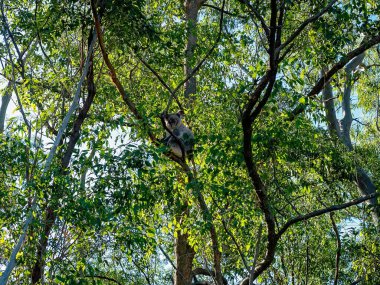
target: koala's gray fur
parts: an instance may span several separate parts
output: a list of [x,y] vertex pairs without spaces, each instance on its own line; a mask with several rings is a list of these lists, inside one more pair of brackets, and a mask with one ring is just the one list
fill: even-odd
[[[179,111],[178,113],[164,115],[164,120],[167,128],[179,139],[180,139],[183,144],[184,149],[185,153],[185,156],[191,159],[194,145],[194,136],[191,130],[182,123],[183,112]],[[181,147],[177,141],[170,133],[166,131],[166,136],[163,141],[168,145],[173,153],[178,157],[182,158],[182,152]]]

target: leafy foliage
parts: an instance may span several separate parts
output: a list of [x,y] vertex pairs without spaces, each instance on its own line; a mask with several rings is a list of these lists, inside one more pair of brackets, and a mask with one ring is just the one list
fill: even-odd
[[[205,268],[212,273],[215,254],[209,228],[215,227],[223,274],[229,284],[236,284],[248,276],[256,254],[258,258],[256,265],[265,258],[272,233],[264,226],[261,240],[257,239],[259,229],[268,222],[246,165],[244,111],[270,66],[268,43],[262,23],[253,10],[268,24],[271,18],[271,1],[252,1],[250,8],[241,1],[226,1],[221,37],[213,51],[196,74],[197,91],[190,99],[181,86],[175,95],[186,111],[186,123],[195,133],[194,180],[168,154],[168,148],[158,142],[164,133],[159,116],[167,106],[171,92],[159,82],[161,78],[173,91],[183,79],[188,28],[182,2],[162,0],[97,1],[105,5],[99,11],[106,51],[129,100],[133,101],[141,118],[134,116],[114,86],[98,43],[92,56],[93,79],[89,74],[80,89],[79,107],[69,121],[49,171],[44,170],[45,163],[63,120],[70,107],[85,66],[89,43],[95,29],[90,5],[87,1],[67,1],[3,1],[2,38],[0,45],[1,85],[4,91],[10,83],[14,107],[8,107],[5,132],[0,135],[0,268],[4,269],[13,247],[23,230],[23,224],[36,197],[33,221],[8,284],[29,284],[38,261],[43,260],[43,279],[46,284],[171,284],[176,255],[174,247],[179,233],[186,234],[195,255],[193,268]],[[277,232],[291,219],[334,205],[342,204],[359,196],[355,182],[358,168],[364,169],[375,186],[379,185],[380,174],[379,151],[379,46],[368,49],[363,62],[353,75],[351,105],[354,118],[349,134],[354,146],[350,152],[340,138],[329,131],[325,103],[321,95],[306,97],[321,76],[321,70],[335,64],[367,39],[376,36],[380,28],[378,1],[339,0],[323,15],[305,27],[278,63],[273,90],[252,124],[252,157],[268,198],[268,210],[274,217]],[[258,284],[329,284],[334,282],[337,238],[329,215],[320,215],[294,224],[279,238],[272,264],[257,279]],[[380,284],[380,240],[378,230],[371,216],[376,206],[363,203],[335,212],[341,243],[338,284],[350,284],[358,279],[364,284]],[[221,1],[205,1],[200,8],[196,30],[197,42],[191,62],[193,68],[203,59],[218,38]],[[280,41],[286,42],[300,25],[328,5],[327,1],[286,1],[275,1],[286,8]],[[343,67],[331,80],[338,118],[345,116],[341,110],[347,78]],[[81,117],[91,90],[92,80],[95,86],[95,97],[87,113]],[[291,120],[292,111],[300,106],[306,111]],[[203,197],[209,213],[202,208],[199,197]],[[169,111],[178,109],[174,99]],[[212,282],[211,276],[197,277]],[[68,154],[69,166],[62,163]],[[72,146],[76,130],[79,136]]]

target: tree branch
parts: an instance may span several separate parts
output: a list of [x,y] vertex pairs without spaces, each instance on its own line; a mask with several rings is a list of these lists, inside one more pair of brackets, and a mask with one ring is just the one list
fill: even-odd
[[313,16],[303,22],[293,34],[282,44],[278,47],[278,52],[280,51],[294,41],[294,40],[306,27],[306,26],[320,18],[323,15],[334,5],[337,0],[332,0],[328,5],[319,12]]
[[[327,208],[311,212],[305,215],[301,215],[294,218],[290,220],[279,230],[277,234],[272,231],[268,233],[268,239],[267,252],[263,262],[256,267],[254,275],[253,280],[265,270],[269,266],[273,259],[269,254],[270,253],[274,255],[277,244],[279,240],[289,227],[298,222],[307,220],[314,217],[320,216],[324,214],[329,213],[347,208],[356,205],[360,204],[366,201],[374,198],[380,195],[378,193],[375,193],[362,197],[343,204],[337,205],[332,206]],[[249,278],[245,278],[239,285],[249,285]],[[268,253],[269,249],[271,251]]]
[[244,266],[249,273],[249,267],[244,256],[244,255],[241,250],[239,245],[236,240],[234,236],[228,229],[226,223],[224,219],[222,219],[223,228],[224,228],[226,232],[231,238],[236,247],[244,265]]
[[119,285],[122,285],[122,283],[121,283],[115,279],[114,278],[98,275],[86,275],[83,277],[90,278],[95,278],[111,281]]
[[[110,61],[106,50],[102,33],[100,23],[99,17],[97,12],[97,8],[95,4],[95,0],[91,0],[91,7],[94,21],[95,25],[95,29],[98,37],[99,46],[100,46],[103,58],[110,72],[111,78],[114,84],[121,95],[124,102],[126,103],[130,110],[137,119],[142,121],[143,119],[142,115],[138,111],[135,105],[131,100],[129,94],[125,90],[118,78],[114,67]],[[153,134],[149,133],[153,141],[155,140]]]
[[262,224],[261,222],[258,231],[256,240],[256,244],[254,258],[250,273],[249,278],[249,285],[253,285],[254,278],[254,274],[257,261],[259,253],[260,245],[261,241],[262,229]]
[[143,58],[136,54],[137,57],[143,64],[145,66],[155,75],[160,82],[168,91],[172,97],[174,97],[175,100],[180,110],[184,110],[178,98],[171,88],[168,85],[159,74],[156,70],[154,70],[152,66],[147,63]]
[[269,40],[269,36],[270,32],[268,27],[264,19],[261,15],[252,5],[249,0],[237,0],[241,3],[247,6],[253,14],[260,22],[263,29],[268,40]]
[[320,216],[324,214],[340,210],[356,205],[360,204],[368,200],[375,198],[380,195],[378,194],[380,193],[372,193],[372,194],[362,197],[356,199],[346,203],[338,205],[334,205],[330,207],[323,209],[314,211],[305,215],[298,216],[290,220],[286,223],[284,225],[279,231],[277,234],[277,238],[280,238],[286,231],[290,226],[301,221],[304,221],[314,217]]
[[0,133],[1,135],[4,131],[5,127],[5,119],[8,106],[11,99],[11,91],[10,93],[11,87],[11,81],[8,81],[8,83],[6,87],[4,89],[4,94],[1,94],[1,98],[0,117]]
[[[213,272],[207,269],[201,268],[197,268],[192,271],[192,276],[201,275],[213,277],[215,277],[215,272]],[[227,278],[226,280],[223,276],[223,284],[226,285],[228,284]]]
[[[333,91],[330,81],[328,81],[325,85],[322,92],[323,94],[323,102],[325,110],[327,123],[328,123],[328,128],[331,136],[332,135],[336,135],[341,138],[341,135],[339,123],[336,116],[335,106],[334,102]],[[321,71],[322,76],[325,71],[326,67],[325,69]]]
[[[46,160],[45,165],[43,170],[43,174],[46,174],[49,170],[56,152],[58,146],[61,140],[64,131],[65,131],[71,116],[77,108],[79,100],[80,93],[83,82],[88,70],[90,61],[90,56],[93,50],[94,44],[96,40],[96,34],[94,34],[94,38],[88,51],[85,68],[78,84],[76,92],[71,105],[65,117],[64,118],[53,145]],[[33,213],[36,207],[37,203],[37,196],[34,196],[32,201],[31,206],[22,230],[22,233],[13,249],[10,257],[6,267],[3,273],[0,277],[0,285],[6,285],[9,277],[12,271],[16,264],[16,255],[20,250],[23,244],[26,237],[27,231],[29,227],[33,220]]]
[[[317,95],[324,87],[327,82],[339,71],[351,60],[355,57],[361,54],[367,50],[380,42],[380,35],[378,35],[362,44],[357,48],[348,53],[339,61],[328,71],[324,73],[324,74],[316,83],[306,96],[307,97],[311,98]],[[303,104],[296,107],[289,116],[289,120],[294,120],[296,116],[305,111],[307,104]]]
[[339,272],[339,267],[341,252],[341,242],[340,238],[339,231],[335,222],[333,215],[335,213],[331,212],[330,214],[330,218],[332,223],[333,229],[335,233],[336,237],[337,245],[336,255],[335,272],[334,281],[334,285],[336,285],[338,284]]
[[[223,27],[224,12],[225,2],[227,0],[223,0],[222,4],[220,20],[219,21],[219,31],[216,39],[214,43],[203,58],[195,67],[186,77],[185,79],[181,81],[173,91],[173,94],[176,94],[179,89],[191,78],[196,74],[203,64],[215,49],[220,41]],[[167,107],[167,111],[171,103],[172,97],[171,97],[168,102]]]
[[201,5],[204,7],[208,7],[216,10],[220,12],[222,12],[227,15],[244,19],[246,19],[246,17],[241,16],[237,14],[235,14],[225,10],[223,10],[220,8],[216,6],[209,4],[204,3],[204,4]]

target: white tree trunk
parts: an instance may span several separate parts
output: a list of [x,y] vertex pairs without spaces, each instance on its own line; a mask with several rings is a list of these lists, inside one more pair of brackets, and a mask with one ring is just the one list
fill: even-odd
[[11,91],[10,93],[11,86],[11,82],[8,82],[8,83],[5,89],[5,93],[2,97],[1,99],[0,116],[0,134],[2,134],[4,132],[5,128],[5,121],[6,113],[9,103],[11,99]]
[[[88,52],[84,69],[76,90],[75,96],[67,113],[63,120],[56,137],[53,145],[50,151],[43,170],[44,175],[50,168],[58,146],[63,134],[67,127],[69,121],[72,115],[78,107],[82,84],[88,71],[90,59],[96,40],[96,33],[94,32],[93,40],[89,49]],[[0,278],[0,285],[6,285],[10,275],[16,264],[16,257],[21,248],[23,243],[24,243],[29,226],[33,220],[33,213],[37,205],[36,200],[36,195],[33,199],[32,204],[23,227],[22,233],[19,238],[17,243],[13,249],[5,270],[2,274]]]
[[[343,117],[339,123],[336,117],[332,88],[330,82],[326,84],[323,91],[325,111],[326,111],[326,117],[330,133],[335,132],[338,136],[342,143],[346,146],[348,151],[352,151],[353,147],[350,135],[351,127],[353,121],[351,107],[352,77],[355,70],[363,61],[366,53],[362,53],[350,61],[345,68],[346,75],[342,105]],[[356,184],[361,195],[365,196],[376,192],[376,187],[366,172],[362,167],[358,166],[356,169],[356,175],[352,179]],[[373,207],[372,213],[372,217],[376,225],[379,225],[380,209],[376,197],[368,201],[368,204]]]

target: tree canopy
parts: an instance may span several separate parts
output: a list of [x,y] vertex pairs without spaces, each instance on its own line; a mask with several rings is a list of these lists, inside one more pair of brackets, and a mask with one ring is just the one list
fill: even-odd
[[[1,94],[0,119],[0,284],[158,284],[192,285],[311,284],[380,284],[380,250],[378,190],[380,179],[380,2],[370,0],[189,0],[181,1],[159,0],[45,0],[1,0],[0,83]],[[162,139],[165,135],[164,114],[185,111],[184,123],[195,133],[194,159],[176,157]]]

